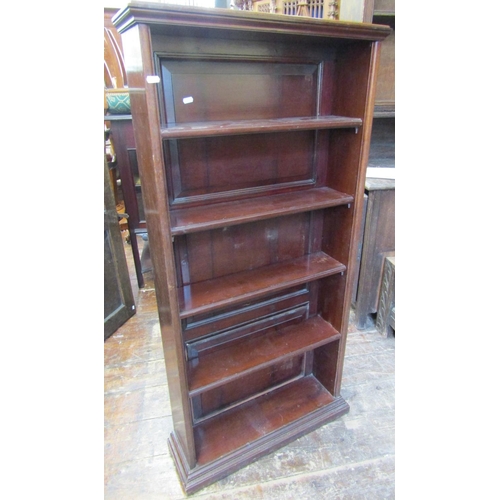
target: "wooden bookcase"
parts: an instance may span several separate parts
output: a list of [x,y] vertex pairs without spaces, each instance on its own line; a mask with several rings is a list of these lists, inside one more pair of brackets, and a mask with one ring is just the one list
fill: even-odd
[[386,27],[218,9],[183,8],[158,4],[131,3],[112,18],[122,36],[159,313],[174,429],[168,441],[182,484],[189,494],[308,432],[346,413],[349,408],[340,393],[352,282],[370,140],[379,44],[390,32]]

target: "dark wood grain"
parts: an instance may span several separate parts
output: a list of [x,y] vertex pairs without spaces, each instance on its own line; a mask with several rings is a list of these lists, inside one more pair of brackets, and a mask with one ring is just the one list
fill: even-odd
[[270,452],[275,450],[317,428],[340,417],[349,411],[349,406],[342,397],[335,397],[331,403],[322,406],[280,427],[267,434],[263,433],[261,437],[251,440],[242,447],[231,450],[212,461],[191,470],[187,468],[182,452],[175,434],[171,434],[168,444],[175,461],[179,475],[187,493],[192,493],[209,484],[247,465]]
[[171,210],[172,234],[177,235],[260,220],[267,218],[335,206],[349,203],[353,201],[353,197],[326,187],[280,194],[263,197],[259,197],[231,202],[224,202],[207,206]]
[[[181,320],[175,312],[178,310],[176,289],[171,284],[175,283],[176,275],[173,252],[170,241],[168,202],[167,194],[164,189],[166,182],[162,158],[162,150],[159,132],[160,126],[158,115],[154,113],[149,113],[145,110],[158,108],[158,98],[155,88],[146,85],[146,75],[153,74],[153,56],[151,52],[151,35],[147,26],[139,25],[122,34],[122,38],[128,81],[131,87],[142,90],[130,93],[131,107],[134,129],[135,135],[140,177],[144,193],[144,200],[149,241],[152,249],[151,254],[162,339],[168,382],[168,389],[172,400],[171,405],[175,432],[184,449],[184,458],[191,468],[196,464],[190,404],[186,390],[188,382],[185,378],[184,347],[181,336],[174,334],[181,330]],[[140,58],[141,64],[131,64],[131,55],[134,62],[136,56]],[[161,206],[166,210],[157,210]]]
[[310,299],[309,294],[308,285],[301,285],[273,295],[268,296],[263,300],[258,300],[231,308],[225,310],[219,313],[209,313],[205,315],[200,315],[186,319],[183,333],[185,341],[193,341],[198,338],[224,331],[231,330],[250,323],[259,318],[264,318],[291,309],[295,309],[299,306],[306,305],[309,309],[309,303]]
[[277,132],[342,128],[353,128],[362,126],[362,120],[358,118],[335,116],[320,116],[288,118],[280,118],[265,120],[245,120],[229,122],[220,121],[212,122],[186,123],[174,125],[170,125],[161,129],[162,138],[167,139],[179,139],[186,138],[219,136],[247,134],[256,134],[264,132]]
[[268,133],[251,135],[223,136],[164,141],[166,170],[170,173],[169,189],[172,205],[201,204],[224,201],[229,197],[238,198],[264,193],[271,194],[274,190],[295,187],[311,187],[314,183],[315,158],[314,148],[315,131],[298,131],[273,134]]
[[259,34],[263,39],[265,34],[288,36],[292,35],[306,37],[315,40],[332,40],[344,38],[375,41],[384,39],[388,33],[388,29],[384,26],[370,25],[366,23],[331,21],[311,18],[290,16],[224,9],[186,8],[182,6],[155,4],[144,4],[140,2],[131,2],[128,6],[119,11],[113,18],[113,23],[120,33],[137,24],[144,23],[154,26],[161,26],[164,32],[170,32],[179,33],[174,28],[184,28],[179,31],[184,34],[188,31],[195,34],[196,30],[229,31],[244,33],[249,31]]
[[195,422],[197,423],[208,418],[212,418],[216,415],[230,410],[253,399],[257,398],[280,386],[297,379],[303,376],[303,355],[290,357],[254,371],[247,375],[244,375],[215,388],[202,392],[199,396],[195,396],[193,400],[199,398],[200,404],[200,412]]
[[203,137],[222,134],[256,133],[278,129],[291,130],[309,126],[300,122],[302,117],[316,117],[316,108],[319,68],[317,63],[306,60],[302,62],[296,61],[288,63],[269,60],[260,60],[254,57],[233,59],[229,57],[206,60],[201,56],[197,58],[180,60],[166,56],[161,58],[162,88],[165,97],[166,115],[164,123],[168,124],[167,135],[196,136],[201,133]]
[[181,318],[203,313],[236,303],[259,297],[279,290],[325,277],[345,270],[345,265],[322,252],[248,271],[241,272],[185,286],[179,290],[179,305]]
[[308,246],[310,231],[310,213],[303,212],[283,217],[279,217],[257,221],[239,225],[232,225],[208,231],[197,232],[177,237],[174,245],[177,249],[177,243],[185,239],[187,251],[181,258],[182,280],[178,282],[178,286],[183,286],[236,273],[259,269],[274,264],[300,258],[310,253]]
[[257,336],[265,332],[278,327],[282,329],[290,325],[297,324],[304,321],[308,318],[308,304],[302,304],[298,307],[293,307],[268,316],[255,318],[250,322],[245,324],[241,324],[231,329],[186,344],[188,353],[192,350],[192,356],[188,355],[188,361],[200,355],[200,358],[206,354],[209,349],[212,353],[214,349],[228,347],[229,343],[236,345],[239,340],[247,338],[251,335]]
[[189,364],[190,394],[192,396],[202,391],[224,384],[234,378],[252,371],[277,362],[286,357],[291,357],[313,349],[340,337],[340,335],[334,328],[319,317],[314,317],[302,323],[282,328],[274,328],[264,334],[247,337],[242,341],[234,342],[212,351]]
[[320,385],[314,377],[306,377],[297,381],[213,418],[201,423],[195,427],[195,437],[199,464],[203,465],[220,457],[284,426],[316,410],[333,402],[333,396]]

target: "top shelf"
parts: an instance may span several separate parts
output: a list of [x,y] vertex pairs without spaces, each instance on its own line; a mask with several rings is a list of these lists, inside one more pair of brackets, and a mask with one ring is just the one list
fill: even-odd
[[324,116],[268,119],[228,121],[197,122],[193,123],[174,124],[161,128],[161,137],[164,139],[177,139],[232,135],[255,134],[262,133],[341,128],[354,128],[362,126],[362,120],[358,118],[330,115]]

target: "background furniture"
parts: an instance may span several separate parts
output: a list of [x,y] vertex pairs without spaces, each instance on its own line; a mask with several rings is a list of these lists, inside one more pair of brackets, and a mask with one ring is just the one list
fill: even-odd
[[147,230],[142,197],[142,191],[138,167],[133,126],[131,115],[108,115],[104,118],[110,125],[110,129],[116,156],[116,167],[119,173],[121,191],[127,215],[127,225],[129,233],[129,239],[132,249],[135,269],[139,288],[144,287],[143,268],[137,237],[146,237]]
[[340,0],[324,1],[326,0],[236,0],[235,2],[238,7],[243,10],[251,10],[263,13],[271,13],[289,15],[301,15],[314,18],[335,20],[339,20]]
[[127,267],[123,243],[118,224],[118,217],[115,200],[113,194],[110,177],[108,170],[108,163],[105,156],[104,161],[104,341],[135,313],[135,305]]
[[353,299],[355,303],[355,321],[357,328],[364,329],[373,324],[369,315],[377,313],[384,261],[386,256],[394,255],[395,251],[395,180],[388,179],[367,178],[365,183],[366,205],[365,220],[362,229],[359,273]]
[[[377,315],[384,262],[385,256],[395,255],[395,181],[368,177],[365,188],[366,196],[365,221],[362,227],[361,244],[359,255],[359,273],[353,296],[353,302],[355,309],[355,319],[357,328],[362,329],[373,326],[377,319],[368,315]],[[365,21],[388,25],[391,29],[391,33],[381,44],[380,64],[376,87],[374,117],[368,168],[395,168],[395,0],[366,0],[365,7]]]
[[[369,163],[368,167],[382,167],[386,168],[395,167],[395,5],[394,0],[371,0],[373,7],[373,16],[368,22],[387,25],[391,28],[391,33],[381,44],[380,66],[376,86],[374,118]],[[370,9],[370,1],[367,2],[365,15],[369,15]]]
[[376,328],[383,336],[388,336],[390,332],[395,333],[395,256],[390,257],[385,257],[384,264],[382,281],[379,299],[378,310],[376,322]]
[[[127,216],[126,222],[133,254],[134,264],[139,288],[144,287],[143,268],[143,258],[146,252],[140,253],[137,237],[147,238],[147,230],[144,211],[132,119],[130,112],[129,93],[127,86],[127,78],[123,58],[123,50],[121,37],[111,21],[113,15],[117,13],[118,9],[104,8],[104,71],[105,93],[105,109],[109,112],[103,118],[110,132],[110,138],[115,156],[116,183],[120,183],[120,190],[117,189],[117,184],[113,186],[115,193],[119,192],[121,198],[115,201],[123,202]],[[114,108],[108,109],[109,105],[115,97],[126,97],[122,105],[122,100],[118,100],[118,104]],[[120,113],[120,105],[123,109]]]
[[120,36],[118,32],[112,23],[112,18],[118,10],[114,8],[104,8],[104,79],[105,89],[124,89],[127,85],[127,78],[123,58],[123,48]]
[[127,6],[112,19],[122,36],[137,148],[174,426],[169,443],[181,481],[189,494],[348,411],[340,390],[353,274],[372,119],[379,42],[389,34],[389,28],[224,10],[191,9],[140,3]]
[[[366,0],[365,11],[366,22],[372,22],[378,24],[388,25],[391,29],[390,35],[382,42],[381,47],[380,63],[376,86],[374,118],[369,163],[368,167],[382,167],[386,168],[395,167],[395,4],[394,0]],[[374,13],[370,19],[370,12]]]

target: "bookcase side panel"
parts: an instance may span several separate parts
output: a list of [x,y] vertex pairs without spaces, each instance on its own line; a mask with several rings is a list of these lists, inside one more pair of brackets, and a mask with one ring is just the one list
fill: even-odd
[[149,28],[144,25],[136,25],[122,34],[133,117],[139,169],[144,197],[146,219],[149,239],[154,250],[151,255],[154,272],[155,286],[160,324],[174,428],[177,440],[181,444],[185,459],[191,467],[195,465],[196,459],[189,401],[186,392],[187,384],[176,289],[176,278],[169,226],[169,215],[166,194],[166,183],[161,148],[157,93],[154,85],[147,83],[147,76],[154,74]]
[[[363,125],[357,133],[358,138],[348,137],[347,133],[339,135],[339,142],[346,141],[351,146],[345,148],[346,172],[333,168],[329,174],[329,185],[347,188],[349,193],[354,195],[352,219],[340,222],[350,227],[343,229],[346,247],[342,251],[347,252],[348,257],[345,263],[347,267],[343,283],[336,288],[336,294],[341,302],[342,316],[340,330],[342,337],[339,348],[339,352],[335,382],[335,394],[340,393],[341,384],[353,283],[355,274],[356,260],[362,218],[364,189],[368,162],[375,100],[375,86],[379,63],[380,53],[380,42],[375,42],[368,44],[353,44],[343,55],[343,74],[338,76],[337,97],[341,97],[341,101],[335,103],[344,111],[351,112],[363,119]],[[337,146],[336,154],[343,150]],[[356,89],[355,93],[348,88]]]

